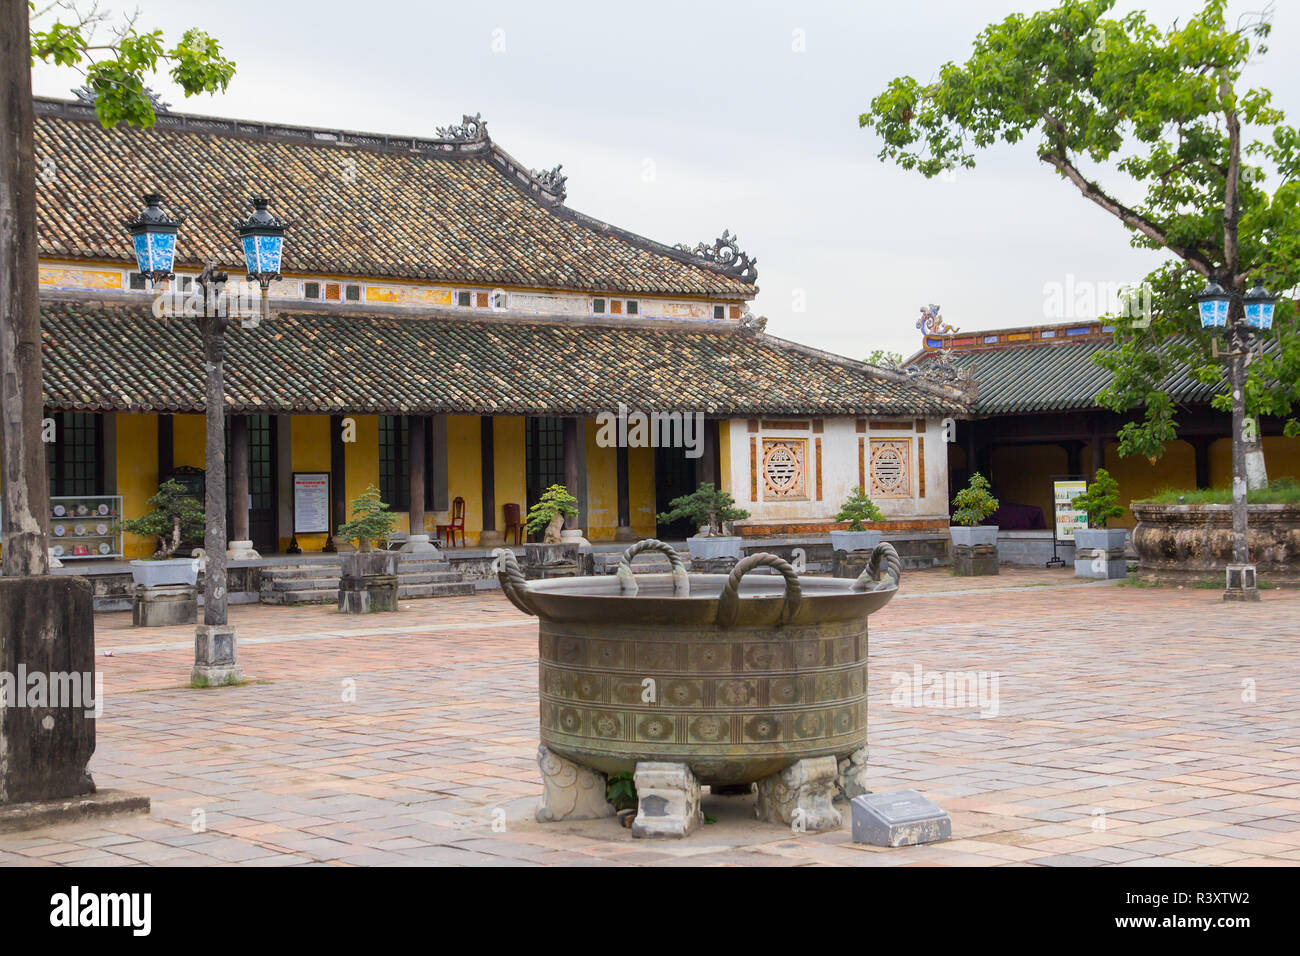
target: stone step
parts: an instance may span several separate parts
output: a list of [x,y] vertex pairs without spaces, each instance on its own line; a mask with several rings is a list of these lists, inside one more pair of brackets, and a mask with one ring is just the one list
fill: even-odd
[[407,585],[399,585],[399,600],[425,598],[472,595],[476,590],[473,582],[453,582]]
[[279,591],[262,591],[260,597],[260,603],[265,604],[283,605],[300,604],[329,604],[336,603],[338,599],[338,588],[336,584],[333,588],[322,588]]
[[261,592],[274,591],[310,590],[332,587],[337,588],[339,584],[339,576],[301,577],[279,579],[269,582],[263,578]]
[[342,573],[339,565],[301,565],[299,566],[269,566],[262,569],[261,576],[263,581],[270,580],[289,580],[303,578],[318,578],[337,577]]
[[463,576],[460,572],[444,571],[433,571],[429,572],[416,572],[408,573],[402,572],[398,574],[399,586],[441,583],[458,583],[464,580]]

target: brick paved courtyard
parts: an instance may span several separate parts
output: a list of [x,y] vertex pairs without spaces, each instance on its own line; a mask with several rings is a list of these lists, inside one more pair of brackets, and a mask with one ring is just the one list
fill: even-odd
[[[410,602],[397,614],[346,619],[328,608],[235,607],[246,686],[197,692],[185,686],[192,657],[192,628],[132,630],[127,613],[98,616],[97,639],[106,698],[92,770],[99,785],[145,793],[154,800],[151,814],[0,835],[0,864],[442,864],[1059,865],[1298,864],[1300,854],[1300,593],[1269,590],[1257,606],[1224,606],[1215,590],[1144,589],[1074,581],[1067,571],[1005,571],[998,579],[957,579],[942,571],[905,573],[902,595],[871,620],[871,787],[921,789],[951,813],[954,839],[943,844],[892,850],[854,846],[847,831],[799,835],[752,820],[752,798],[705,796],[704,811],[716,820],[683,842],[638,842],[611,820],[540,825],[532,818],[542,787],[537,769],[536,626],[495,591],[464,598]],[[981,717],[977,708],[892,707],[893,674],[911,675],[921,671],[985,671],[999,675],[997,716]]]

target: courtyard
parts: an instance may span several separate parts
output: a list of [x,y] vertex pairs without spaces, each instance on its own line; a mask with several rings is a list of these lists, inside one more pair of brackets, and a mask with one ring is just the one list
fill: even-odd
[[[873,790],[919,789],[952,815],[952,841],[893,850],[853,844],[848,824],[830,833],[800,833],[753,821],[753,797],[704,796],[705,827],[681,841],[637,841],[613,819],[539,824],[533,815],[543,788],[537,766],[537,625],[493,589],[465,597],[404,601],[398,613],[343,617],[330,606],[232,606],[246,684],[212,691],[188,688],[194,627],[132,629],[128,612],[96,616],[96,664],[104,676],[104,709],[91,769],[98,786],[149,795],[152,812],[0,835],[3,865],[778,865],[916,866],[1295,865],[1300,861],[1300,662],[1295,653],[1300,596],[1294,590],[1265,589],[1258,605],[1225,604],[1218,589],[1139,588],[1108,582],[1077,582],[1069,572],[1004,568],[998,578],[955,578],[945,569],[905,572],[898,597],[870,620],[870,785]],[[979,672],[995,694],[981,703],[931,699],[912,686],[921,675]]]

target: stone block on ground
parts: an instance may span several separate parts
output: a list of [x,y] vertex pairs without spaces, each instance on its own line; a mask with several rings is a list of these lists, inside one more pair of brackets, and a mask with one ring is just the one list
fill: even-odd
[[949,815],[936,804],[913,789],[866,794],[855,797],[851,802],[852,842],[884,847],[899,847],[935,842],[951,838],[951,821]]
[[683,838],[702,825],[702,812],[700,806],[701,785],[687,764],[668,762],[639,762],[636,768],[634,779],[638,797],[638,811],[632,826],[633,836],[639,838]]

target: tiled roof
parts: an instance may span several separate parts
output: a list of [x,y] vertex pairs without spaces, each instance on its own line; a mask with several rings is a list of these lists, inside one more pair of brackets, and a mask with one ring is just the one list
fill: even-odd
[[565,208],[562,180],[530,173],[486,138],[418,140],[255,124],[163,112],[156,127],[103,129],[86,106],[37,98],[36,128],[38,235],[42,257],[134,261],[122,223],[141,209],[143,192],[161,192],[168,213],[185,217],[178,244],[178,265],[194,266],[212,259],[235,271],[241,264],[233,227],[248,215],[248,197],[257,193],[272,198],[271,211],[293,223],[285,245],[284,272],[636,294],[751,299],[758,290],[724,268]]
[[[1095,395],[1111,383],[1112,373],[1094,364],[1093,356],[1113,348],[1109,335],[1080,341],[1063,340],[1056,343],[953,350],[950,355],[950,363],[958,369],[971,369],[977,392],[975,411],[981,415],[1087,410],[1099,408]],[[1209,402],[1217,387],[1203,385],[1190,376],[1185,367],[1178,367],[1160,386],[1174,401],[1191,404]],[[928,352],[914,358],[911,364],[935,361],[936,352]]]
[[[619,402],[644,411],[697,411],[718,415],[789,415],[960,414],[965,408],[945,390],[917,385],[904,376],[726,324],[681,328],[648,322],[605,325],[584,321],[495,321],[360,314],[280,312],[254,330],[233,326],[227,337],[225,380],[229,407],[236,412],[586,414],[616,409]],[[155,317],[147,304],[127,306],[83,301],[46,301],[42,315],[45,404],[54,409],[194,412],[203,409],[203,378],[199,335],[194,319]]]

